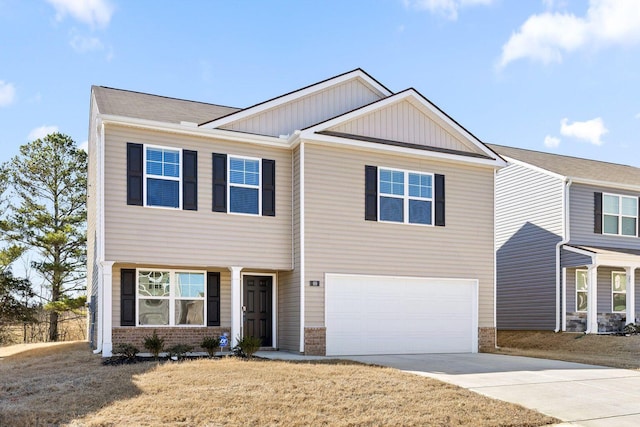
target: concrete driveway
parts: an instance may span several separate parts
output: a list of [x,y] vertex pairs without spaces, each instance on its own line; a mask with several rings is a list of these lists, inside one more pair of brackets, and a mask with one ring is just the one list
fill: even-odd
[[518,404],[575,425],[584,426],[640,426],[640,372],[629,370],[541,359],[480,353],[474,354],[434,354],[412,355],[358,356],[341,357],[360,362],[385,366],[433,378],[459,386],[490,397]]

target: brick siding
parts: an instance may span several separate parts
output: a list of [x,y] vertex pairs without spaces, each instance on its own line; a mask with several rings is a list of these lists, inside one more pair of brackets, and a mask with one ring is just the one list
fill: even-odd
[[177,327],[139,328],[141,327],[114,327],[112,333],[112,340],[114,348],[119,344],[131,344],[139,348],[141,352],[145,352],[144,345],[144,338],[152,335],[155,329],[158,336],[165,339],[165,348],[178,344],[183,344],[192,345],[195,351],[206,351],[199,346],[203,338],[212,336],[219,337],[226,332],[230,338],[230,329],[222,327],[183,328]]
[[304,345],[305,352],[303,353],[306,355],[322,356],[326,355],[326,327],[309,327],[305,328]]
[[490,327],[479,327],[478,330],[478,340],[479,352],[492,352],[496,350],[496,328]]

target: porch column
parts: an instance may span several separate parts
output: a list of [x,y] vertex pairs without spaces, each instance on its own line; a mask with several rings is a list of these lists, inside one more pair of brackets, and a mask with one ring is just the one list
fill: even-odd
[[635,267],[627,267],[626,270],[627,283],[626,284],[626,320],[624,324],[635,323]]
[[587,282],[588,297],[587,306],[587,322],[586,333],[593,334],[598,334],[597,302],[597,266],[593,265],[588,266]]
[[241,273],[242,267],[233,266],[235,267],[229,267],[231,274],[231,329],[230,346],[232,347],[237,344],[237,337],[239,337],[241,333],[242,318],[241,301]]
[[102,357],[108,357],[112,356],[112,350],[113,346],[112,341],[112,328],[113,324],[112,319],[113,280],[112,278],[113,272],[112,273],[114,262],[112,261],[101,261],[102,269],[102,302],[100,303],[100,307],[102,318]]

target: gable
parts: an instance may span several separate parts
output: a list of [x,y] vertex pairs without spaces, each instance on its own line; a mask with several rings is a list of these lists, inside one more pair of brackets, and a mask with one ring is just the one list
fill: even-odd
[[269,108],[219,127],[223,129],[232,130],[250,133],[277,137],[281,135],[289,135],[298,130],[326,120],[383,98],[383,94],[373,88],[360,78],[355,78],[311,93],[284,103],[277,104]]

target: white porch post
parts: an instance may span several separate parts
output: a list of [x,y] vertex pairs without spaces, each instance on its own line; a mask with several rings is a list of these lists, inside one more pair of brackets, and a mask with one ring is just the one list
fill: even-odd
[[587,285],[588,293],[587,318],[587,324],[586,333],[593,334],[598,334],[597,303],[597,265],[590,265],[588,268],[588,272],[587,276],[588,286]]
[[102,312],[102,357],[108,357],[112,356],[112,328],[113,324],[112,319],[113,280],[113,261],[101,261],[102,269],[102,286],[103,290],[102,295],[102,300],[100,309]]
[[624,324],[635,323],[635,267],[627,267],[626,270],[627,283],[626,284],[626,320]]
[[567,295],[567,288],[566,277],[567,271],[566,267],[561,269],[562,275],[561,280],[562,296],[560,300],[562,305],[561,310],[561,330],[566,333],[567,325],[567,301],[566,303]]
[[237,337],[240,336],[242,321],[241,298],[241,274],[242,267],[233,266],[235,267],[228,267],[231,272],[231,333],[230,342],[231,348],[237,344]]

